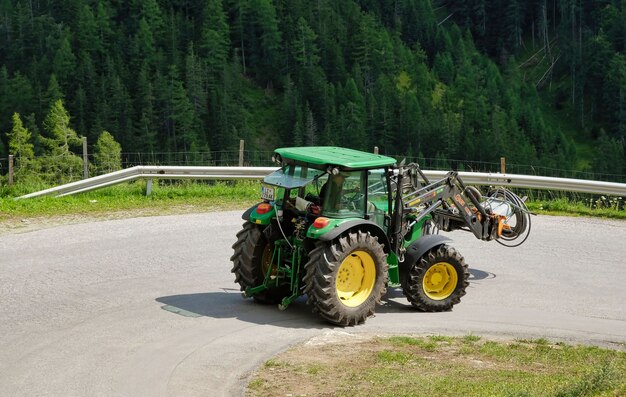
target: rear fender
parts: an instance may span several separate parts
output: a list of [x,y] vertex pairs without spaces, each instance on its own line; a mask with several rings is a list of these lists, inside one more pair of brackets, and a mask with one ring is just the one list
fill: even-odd
[[268,225],[271,223],[271,219],[276,215],[276,210],[274,205],[272,205],[271,209],[267,212],[261,214],[257,213],[256,208],[263,203],[259,203],[254,205],[247,210],[242,214],[242,219],[259,225]]
[[242,214],[242,219],[248,221],[250,220],[250,216],[251,214],[256,208],[260,203],[256,203],[258,204],[253,205]]
[[347,221],[342,223],[328,232],[320,236],[318,240],[325,241],[330,241],[343,234],[352,230],[359,230],[363,232],[368,232],[373,236],[378,237],[378,242],[382,244],[385,253],[389,253],[390,244],[387,236],[383,230],[376,223],[361,219]]

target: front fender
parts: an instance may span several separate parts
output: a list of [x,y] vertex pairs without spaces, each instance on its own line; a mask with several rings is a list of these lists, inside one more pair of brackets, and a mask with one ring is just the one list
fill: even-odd
[[404,261],[400,263],[400,269],[405,268],[411,266],[428,251],[433,248],[440,245],[452,240],[449,238],[439,235],[425,235],[420,238],[409,246],[407,249],[404,257]]

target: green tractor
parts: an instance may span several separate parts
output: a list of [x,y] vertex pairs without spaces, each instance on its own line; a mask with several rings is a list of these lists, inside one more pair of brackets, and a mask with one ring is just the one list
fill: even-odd
[[450,310],[465,295],[469,276],[468,267],[463,258],[438,231],[468,230],[481,240],[494,240],[513,247],[512,242],[523,236],[523,243],[530,230],[530,217],[522,199],[506,189],[494,189],[484,197],[476,188],[465,186],[457,173],[452,171],[439,180],[430,182],[416,164],[400,165],[392,157],[335,147],[297,147],[277,149],[273,159],[282,167],[264,178],[261,190],[262,202],[248,209],[242,217],[245,221],[233,247],[232,271],[245,296],[260,303],[277,304],[282,311],[301,295],[306,295],[313,310],[330,323],[343,326],[360,324],[372,315],[389,287],[400,287],[408,300],[417,310],[434,312]]

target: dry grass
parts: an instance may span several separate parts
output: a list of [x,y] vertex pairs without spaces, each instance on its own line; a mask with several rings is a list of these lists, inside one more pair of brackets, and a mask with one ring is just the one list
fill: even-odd
[[304,344],[283,353],[265,363],[258,371],[248,388],[248,396],[408,396],[626,396],[626,353],[590,347],[553,344],[543,339],[502,343],[484,340],[471,335],[460,338],[454,338],[437,336],[421,337],[398,336],[394,337],[334,341],[324,344]]

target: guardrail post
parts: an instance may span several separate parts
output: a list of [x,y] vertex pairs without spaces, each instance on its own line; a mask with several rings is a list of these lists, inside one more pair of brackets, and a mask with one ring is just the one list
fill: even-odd
[[374,154],[378,155],[379,153],[379,148],[378,146],[374,146]]
[[500,160],[500,173],[502,174],[506,174],[506,161],[505,157],[501,157]]
[[87,137],[82,137],[83,155],[83,179],[85,179],[89,178],[89,164],[87,148]]
[[242,138],[242,140],[240,140],[239,151],[239,167],[242,167],[244,163],[244,150],[245,142]]
[[13,155],[9,155],[8,162],[8,185],[13,185],[14,179],[14,157]]
[[146,196],[150,196],[151,194],[153,182],[152,178],[147,180],[146,189]]

